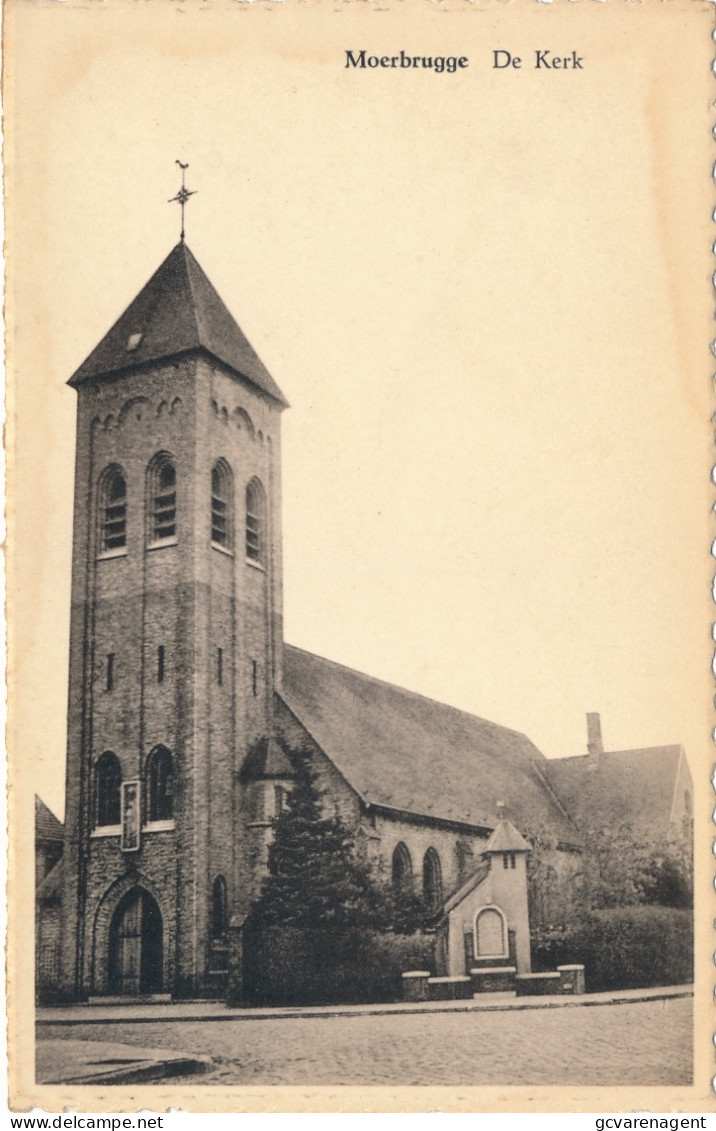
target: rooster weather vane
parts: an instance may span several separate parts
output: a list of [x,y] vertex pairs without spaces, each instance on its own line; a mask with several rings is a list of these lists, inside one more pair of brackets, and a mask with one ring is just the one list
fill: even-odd
[[188,190],[185,185],[185,172],[189,165],[184,163],[177,159],[175,163],[179,166],[182,171],[182,185],[175,197],[171,198],[168,202],[179,202],[181,209],[181,227],[180,240],[183,244],[185,238],[184,214],[185,206],[190,196],[195,194],[196,190]]

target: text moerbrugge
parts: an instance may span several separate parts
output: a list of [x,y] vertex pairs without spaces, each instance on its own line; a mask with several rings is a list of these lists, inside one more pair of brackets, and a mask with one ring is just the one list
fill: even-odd
[[345,68],[374,69],[379,68],[418,69],[431,69],[438,73],[454,73],[459,69],[466,69],[470,63],[467,56],[433,56],[411,55],[402,50],[398,55],[388,55],[382,56],[370,55],[364,50],[357,52],[346,50],[346,57]]

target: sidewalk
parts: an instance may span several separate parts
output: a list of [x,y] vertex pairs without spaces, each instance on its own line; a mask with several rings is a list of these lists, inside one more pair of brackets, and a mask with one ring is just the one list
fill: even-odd
[[36,1020],[38,1027],[53,1025],[72,1026],[121,1021],[135,1023],[170,1021],[246,1021],[267,1019],[362,1015],[374,1016],[408,1014],[566,1008],[611,1005],[689,997],[694,994],[691,984],[672,987],[656,987],[578,995],[553,995],[517,997],[509,993],[482,994],[474,999],[451,1001],[386,1003],[382,1004],[290,1007],[228,1008],[220,1002],[200,1001],[176,1002],[128,1002],[124,1004],[106,1004],[98,1002],[78,1005],[36,1008]]
[[144,1048],[111,1042],[99,1042],[79,1040],[52,1040],[36,1042],[36,1083],[41,1084],[81,1084],[86,1085],[132,1083],[208,1071],[214,1066],[210,1058],[156,1048]]

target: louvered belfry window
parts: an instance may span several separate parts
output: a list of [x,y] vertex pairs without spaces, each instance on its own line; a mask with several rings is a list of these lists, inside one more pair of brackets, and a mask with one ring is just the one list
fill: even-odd
[[246,491],[246,557],[251,561],[263,564],[265,557],[265,503],[263,489],[259,481],[254,479],[248,485]]
[[230,473],[223,461],[218,461],[212,469],[211,478],[211,542],[228,550],[231,546],[230,509],[231,495]]
[[126,531],[127,501],[126,482],[119,468],[113,467],[106,472],[102,483],[101,496],[101,551],[108,551],[126,548]]
[[151,521],[152,539],[158,541],[176,536],[176,470],[173,462],[168,455],[162,455],[156,459],[151,477]]

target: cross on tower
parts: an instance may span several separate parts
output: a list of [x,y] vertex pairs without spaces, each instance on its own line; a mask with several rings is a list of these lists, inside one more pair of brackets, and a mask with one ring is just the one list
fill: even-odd
[[182,185],[179,191],[175,197],[171,198],[168,202],[179,202],[181,209],[181,227],[180,239],[183,243],[185,238],[184,219],[184,211],[186,202],[191,195],[194,195],[197,190],[188,190],[185,185],[185,171],[189,166],[177,159],[175,162],[182,170]]

